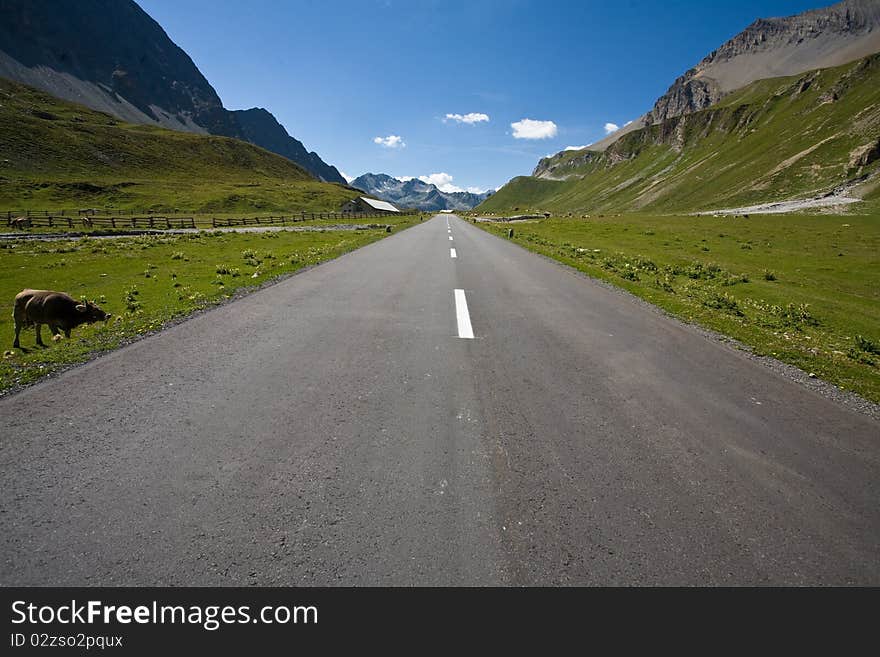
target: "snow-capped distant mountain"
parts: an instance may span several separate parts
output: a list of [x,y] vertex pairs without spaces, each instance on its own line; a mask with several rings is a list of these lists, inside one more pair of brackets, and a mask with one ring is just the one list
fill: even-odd
[[425,211],[454,210],[471,210],[495,192],[491,191],[480,194],[465,192],[443,192],[435,185],[415,178],[405,181],[383,174],[367,173],[353,180],[350,185],[378,198],[391,202],[399,207],[414,208]]

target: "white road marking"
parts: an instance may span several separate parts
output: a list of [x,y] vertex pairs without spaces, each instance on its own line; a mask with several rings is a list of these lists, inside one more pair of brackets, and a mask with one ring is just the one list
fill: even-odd
[[450,254],[451,258],[457,258],[456,248],[450,248]]
[[463,289],[454,289],[456,308],[457,321],[459,338],[468,339],[474,339],[474,336],[469,314],[465,292]]
[[448,236],[450,241],[453,241],[453,237],[450,235]]

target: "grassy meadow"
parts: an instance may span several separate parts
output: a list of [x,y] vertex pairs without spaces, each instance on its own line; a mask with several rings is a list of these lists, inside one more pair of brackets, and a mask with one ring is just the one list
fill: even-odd
[[786,215],[753,215],[748,218],[632,215],[595,218],[558,218],[522,223],[479,223],[482,228],[505,238],[512,227],[516,243],[625,289],[683,319],[730,336],[751,347],[758,354],[771,356],[876,402],[880,402],[880,216]]
[[[6,309],[0,313],[0,338],[3,342],[0,364],[0,394],[19,385],[31,383],[64,366],[85,361],[92,356],[117,347],[141,335],[161,329],[168,322],[227,299],[235,293],[332,258],[387,236],[385,228],[350,231],[325,231],[303,232],[280,231],[244,233],[205,231],[188,234],[149,235],[105,239],[84,237],[76,240],[50,241],[26,240],[0,241],[0,296]],[[12,308],[15,294],[28,288],[63,290],[76,298],[89,297],[114,316],[108,322],[74,328],[71,339],[52,342],[47,326],[42,329],[47,348],[36,347],[33,328],[21,332],[22,350],[12,350],[13,333]],[[392,218],[397,230],[419,221],[416,216]]]

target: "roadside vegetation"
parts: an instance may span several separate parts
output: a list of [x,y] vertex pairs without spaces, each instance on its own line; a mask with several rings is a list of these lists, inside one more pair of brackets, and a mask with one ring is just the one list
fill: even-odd
[[770,356],[880,403],[880,223],[877,216],[754,215],[748,218],[625,215],[590,219],[558,218],[522,223],[479,223],[480,227],[627,290],[681,318],[732,337],[751,347],[757,354]]
[[[83,237],[79,239],[51,241],[29,240],[0,241],[0,302],[6,309],[0,312],[0,338],[3,342],[0,363],[0,393],[37,380],[69,364],[82,362],[97,354],[115,348],[142,335],[160,330],[169,322],[228,299],[234,295],[300,269],[323,262],[387,236],[386,227],[359,230],[299,232],[283,231],[241,233],[206,231],[187,234],[149,235],[107,239]],[[14,296],[24,288],[51,289],[94,300],[113,316],[109,322],[74,328],[71,338],[48,343],[46,348],[36,347],[34,330],[22,331],[21,343],[25,350],[11,349],[13,334],[12,309]],[[416,216],[394,218],[396,230],[418,221]],[[51,333],[43,326],[44,341]]]

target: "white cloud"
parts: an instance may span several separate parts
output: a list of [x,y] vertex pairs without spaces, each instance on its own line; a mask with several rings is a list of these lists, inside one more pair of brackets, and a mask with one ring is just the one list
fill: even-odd
[[565,147],[564,151],[576,151],[584,149],[588,146],[586,145],[582,145],[584,146],[569,146]]
[[426,176],[424,175],[417,177],[423,182],[433,184],[441,191],[451,193],[465,191],[461,188],[452,184],[453,176],[444,172],[434,173]]
[[[416,177],[421,181],[425,183],[434,185],[442,192],[448,193],[465,192],[465,191],[476,194],[482,194],[489,190],[473,186],[463,188],[453,184],[454,177],[446,172],[439,172],[427,175],[423,175]],[[410,176],[396,176],[397,179],[404,182],[414,178]]]
[[345,180],[349,183],[351,183],[355,178],[356,177],[351,176],[344,171],[340,170],[339,171],[339,172]]
[[545,139],[555,137],[558,131],[556,124],[552,121],[535,120],[527,118],[510,124],[513,131],[513,137],[517,139]]
[[447,113],[445,117],[444,122],[451,120],[455,121],[457,123],[463,123],[471,125],[481,122],[489,122],[489,115],[482,113],[469,113],[464,115]]
[[607,122],[604,126],[604,130],[607,135],[615,132],[620,129],[617,124],[611,122]]
[[399,148],[403,148],[407,145],[403,141],[402,137],[395,135],[390,135],[384,138],[376,136],[373,140],[373,142],[386,148],[394,149]]

